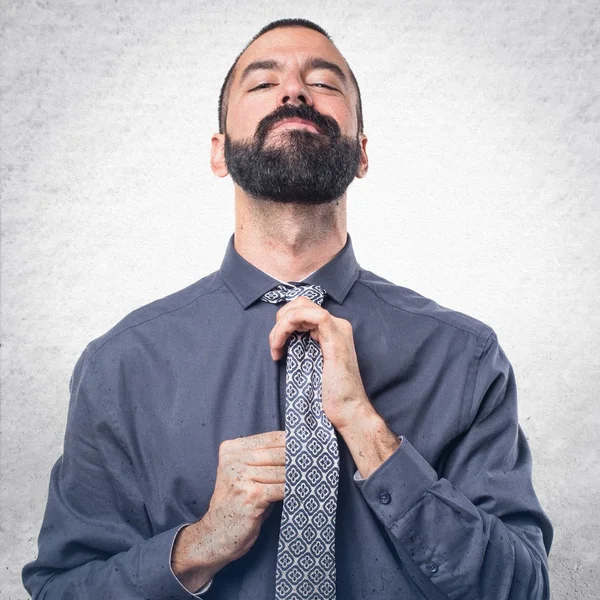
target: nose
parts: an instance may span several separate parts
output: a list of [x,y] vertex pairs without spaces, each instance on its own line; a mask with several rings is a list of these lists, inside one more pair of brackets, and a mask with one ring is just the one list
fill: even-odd
[[293,75],[291,74],[286,77],[280,88],[280,91],[278,99],[278,105],[288,104],[289,103],[297,105],[302,104],[306,104],[312,107],[313,105],[313,99],[308,88],[302,78],[297,74]]

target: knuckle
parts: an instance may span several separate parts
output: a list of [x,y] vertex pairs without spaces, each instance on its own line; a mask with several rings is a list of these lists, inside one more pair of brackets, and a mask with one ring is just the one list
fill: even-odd
[[250,478],[251,472],[251,468],[249,465],[245,464],[241,464],[238,470],[239,476],[239,478],[245,480],[249,480]]
[[337,318],[337,323],[339,327],[347,332],[352,330],[352,324],[348,320],[341,318]]
[[235,485],[239,482],[240,482],[242,478],[240,476],[238,469],[237,469],[232,465],[230,465],[227,469],[227,476],[230,481]]
[[222,455],[227,453],[230,449],[231,444],[231,440],[224,440],[220,443],[219,450],[219,455]]
[[255,484],[251,484],[246,487],[246,492],[245,496],[246,504],[253,505],[257,503],[260,499],[261,495],[259,486]]

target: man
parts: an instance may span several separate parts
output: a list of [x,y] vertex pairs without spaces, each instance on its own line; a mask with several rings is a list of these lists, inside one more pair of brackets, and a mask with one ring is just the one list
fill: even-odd
[[231,175],[235,184],[236,224],[220,269],[185,289],[133,312],[85,349],[74,370],[64,453],[53,469],[37,560],[24,567],[24,584],[35,598],[154,599],[200,597],[220,599],[372,599],[425,598],[548,599],[547,559],[553,531],[532,490],[530,451],[517,422],[515,375],[491,327],[447,308],[358,267],[346,229],[346,190],[353,178],[366,175],[368,164],[359,88],[347,63],[322,28],[305,20],[282,20],[264,27],[238,57],[222,86],[218,133],[212,137],[211,167],[218,176]]

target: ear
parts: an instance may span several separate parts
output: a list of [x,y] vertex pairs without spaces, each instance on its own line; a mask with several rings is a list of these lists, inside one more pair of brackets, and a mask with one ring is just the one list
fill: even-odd
[[366,150],[368,139],[366,135],[360,132],[359,136],[359,140],[361,147],[361,153],[359,165],[356,172],[356,178],[362,178],[366,176],[368,169],[368,158]]
[[225,134],[215,133],[211,138],[211,168],[214,174],[220,177],[224,177],[228,175],[228,171],[225,160],[224,153]]

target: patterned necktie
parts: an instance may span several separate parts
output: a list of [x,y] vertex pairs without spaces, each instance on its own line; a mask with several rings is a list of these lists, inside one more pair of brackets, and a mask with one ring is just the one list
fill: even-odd
[[[287,351],[285,423],[286,436],[284,497],[276,567],[276,600],[336,600],[335,529],[339,472],[339,452],[335,432],[322,407],[322,382],[323,356],[319,344],[310,337],[310,332],[295,332],[291,334]],[[303,285],[296,287],[279,285],[262,296],[261,300],[274,304],[304,296],[321,305],[327,291],[317,285]]]

